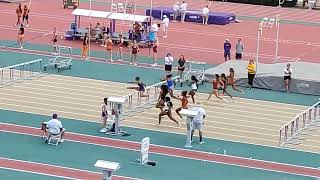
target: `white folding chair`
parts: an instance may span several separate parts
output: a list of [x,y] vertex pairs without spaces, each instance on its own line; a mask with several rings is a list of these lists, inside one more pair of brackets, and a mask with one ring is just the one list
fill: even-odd
[[123,3],[118,3],[117,6],[119,14],[120,13],[125,13],[125,7]]
[[49,145],[53,145],[57,146],[58,145],[60,140],[61,140],[61,133],[54,135],[56,134],[50,134],[52,133],[48,132],[48,143]]
[[111,4],[111,12],[112,12],[116,13],[117,11],[117,4]]

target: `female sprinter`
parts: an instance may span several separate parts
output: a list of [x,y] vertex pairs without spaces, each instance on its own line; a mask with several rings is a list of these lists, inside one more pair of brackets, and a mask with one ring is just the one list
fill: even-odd
[[169,118],[180,126],[181,126],[180,122],[179,122],[173,118],[171,110],[172,110],[173,106],[172,102],[170,101],[170,97],[165,97],[164,105],[161,106],[162,110],[163,109],[159,114],[159,121],[157,125],[160,125],[161,123],[162,116],[168,116]]
[[220,77],[221,82],[222,82],[221,86],[220,86],[223,92],[221,93],[223,94],[227,94],[233,101],[233,97],[227,92],[227,85],[228,87],[227,81],[228,81],[226,76],[223,72]]
[[162,112],[163,110],[162,106],[164,106],[165,98],[169,93],[169,89],[167,85],[161,85],[160,87],[160,91],[157,105],[156,106],[158,109],[159,107]]
[[191,77],[191,82],[190,87],[191,85],[191,90],[189,91],[189,95],[191,96],[193,103],[194,104],[195,104],[195,100],[194,97],[197,92],[198,86],[198,80],[193,74]]
[[129,82],[128,83],[132,84],[136,84],[139,86],[137,87],[127,87],[127,89],[134,89],[138,91],[139,91],[140,95],[140,97],[146,97],[150,96],[148,95],[143,94],[145,93],[145,89],[146,85],[141,81],[140,82],[140,77],[137,76],[135,79],[135,81]]
[[181,105],[182,106],[178,108],[177,107],[176,112],[180,118],[182,118],[181,114],[179,112],[183,109],[188,109],[188,98],[187,96],[188,92],[186,91],[182,91],[181,96],[183,97],[180,97]]
[[233,68],[230,68],[229,71],[229,76],[227,77],[228,81],[228,85],[231,85],[233,89],[234,90],[239,92],[244,93],[243,91],[236,88],[235,81],[235,72]]
[[208,99],[207,100],[208,102],[211,97],[213,93],[214,94],[216,98],[220,99],[221,100],[225,100],[219,96],[218,90],[220,86],[223,82],[221,82],[220,77],[218,74],[215,74],[215,79],[211,82],[213,86],[213,90],[211,94],[210,92]]

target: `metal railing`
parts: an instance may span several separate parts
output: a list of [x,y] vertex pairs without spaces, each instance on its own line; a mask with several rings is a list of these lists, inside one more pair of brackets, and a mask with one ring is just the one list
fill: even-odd
[[288,143],[292,140],[294,140],[297,135],[303,130],[307,129],[310,125],[320,118],[320,100],[319,98],[318,102],[313,105],[306,110],[302,112],[297,114],[296,117],[281,127],[279,131],[279,146],[283,146]]
[[38,59],[36,60],[35,60],[10,66],[6,67],[0,68],[0,86],[9,85],[10,85],[21,80],[25,80],[29,79],[34,76],[39,75],[42,73],[42,59]]

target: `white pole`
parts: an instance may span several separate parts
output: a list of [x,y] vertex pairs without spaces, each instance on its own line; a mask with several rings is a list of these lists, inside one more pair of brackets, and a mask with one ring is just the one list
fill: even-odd
[[89,33],[88,31],[89,37],[89,41],[88,46],[89,44],[88,51],[89,49],[88,55],[89,59],[91,55],[91,14],[92,4],[92,0],[90,0],[89,3],[90,14],[89,15]]
[[262,23],[259,23],[258,32],[257,37],[257,41],[256,56],[256,73],[258,69],[259,55],[260,44],[260,40],[261,32],[263,27]]
[[279,20],[280,15],[278,14],[276,17],[276,29],[277,27],[276,34],[276,45],[275,54],[275,58],[274,63],[277,63],[278,61],[278,57],[279,43],[279,38],[280,24],[280,18]]

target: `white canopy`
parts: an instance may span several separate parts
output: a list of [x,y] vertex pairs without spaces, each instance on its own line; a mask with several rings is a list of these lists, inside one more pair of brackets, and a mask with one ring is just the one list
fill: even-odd
[[136,15],[124,13],[116,13],[101,11],[97,11],[82,9],[75,9],[72,13],[72,15],[81,16],[91,17],[96,18],[102,18],[118,20],[130,21],[141,22],[147,22],[149,17],[149,16],[140,15]]

